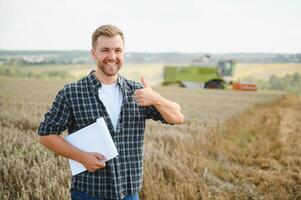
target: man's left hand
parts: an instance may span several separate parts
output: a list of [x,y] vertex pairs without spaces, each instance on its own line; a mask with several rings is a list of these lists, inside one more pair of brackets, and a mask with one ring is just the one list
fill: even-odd
[[139,106],[148,106],[155,105],[159,96],[150,86],[150,84],[145,81],[143,77],[141,77],[141,82],[144,87],[145,88],[140,89],[135,91],[134,96],[135,99]]

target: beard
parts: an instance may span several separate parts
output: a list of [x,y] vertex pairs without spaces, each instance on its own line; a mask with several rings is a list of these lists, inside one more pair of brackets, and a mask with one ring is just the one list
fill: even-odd
[[101,72],[107,76],[115,76],[117,73],[118,75],[118,73],[121,68],[121,64],[119,63],[115,64],[117,65],[111,66],[106,64],[102,62],[98,62],[100,63],[97,63],[97,67],[101,70]]

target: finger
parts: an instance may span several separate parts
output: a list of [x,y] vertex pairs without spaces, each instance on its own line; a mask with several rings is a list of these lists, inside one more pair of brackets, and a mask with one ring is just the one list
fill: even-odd
[[150,87],[150,86],[145,80],[143,76],[141,78],[141,82],[144,87],[147,88],[145,87]]
[[138,97],[135,98],[135,101],[138,103],[143,101],[143,97],[138,96]]
[[136,101],[141,100],[144,98],[143,95],[139,94],[138,95],[134,95],[134,98]]
[[98,160],[105,161],[106,159],[107,158],[103,155],[99,153],[95,152],[94,156],[95,155],[96,156]]
[[146,104],[144,100],[138,100],[137,103],[139,106],[146,106]]
[[97,168],[103,168],[107,165],[103,162],[99,162],[95,164]]
[[138,95],[142,93],[142,89],[139,89],[135,91],[134,94],[134,95]]
[[134,98],[139,99],[137,98],[142,98],[144,96],[140,93],[138,93],[134,95]]
[[105,163],[99,162],[97,163],[95,163],[93,167],[89,168],[88,171],[93,172],[94,172],[99,169],[103,168],[107,165]]
[[138,102],[139,97],[134,96],[134,99],[137,104]]
[[138,96],[138,97],[134,99],[139,102],[140,102],[144,100],[144,98],[140,96]]

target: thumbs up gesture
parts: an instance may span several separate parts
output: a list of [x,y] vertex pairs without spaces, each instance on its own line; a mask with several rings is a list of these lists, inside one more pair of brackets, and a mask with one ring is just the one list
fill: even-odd
[[141,82],[144,87],[145,88],[151,87],[150,86],[150,84],[145,81],[143,75],[141,78]]
[[157,93],[153,90],[152,89],[149,83],[146,82],[142,76],[141,78],[141,82],[144,87],[145,88],[140,89],[135,91],[134,96],[134,98],[138,104],[138,105],[143,106],[148,106],[155,105],[158,98],[159,98],[159,94]]

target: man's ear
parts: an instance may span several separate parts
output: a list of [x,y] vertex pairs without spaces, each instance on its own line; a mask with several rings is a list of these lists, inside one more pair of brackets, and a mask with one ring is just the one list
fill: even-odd
[[96,55],[95,57],[95,49],[93,47],[90,52],[91,52],[91,56],[95,59]]

